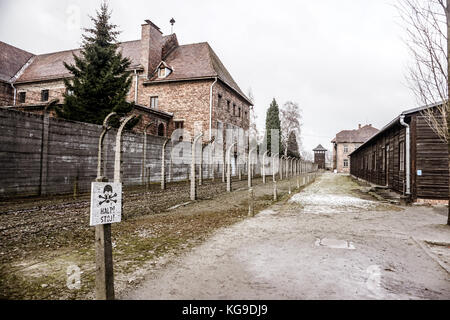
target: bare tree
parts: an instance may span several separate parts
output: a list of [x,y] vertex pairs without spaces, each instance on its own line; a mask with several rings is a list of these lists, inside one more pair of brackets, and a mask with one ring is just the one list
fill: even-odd
[[[289,138],[292,132],[294,133],[298,144],[301,140],[301,110],[297,102],[287,101],[280,110],[281,114],[281,139],[284,149],[286,155],[287,155]],[[300,145],[298,149],[300,150]]]
[[[448,78],[449,74],[450,43],[447,38],[450,33],[450,0],[399,0],[398,8],[402,18],[406,25],[407,38],[406,42],[414,60],[409,70],[409,80],[411,88],[420,102],[425,105],[438,104],[435,108],[426,109],[422,113],[430,126],[439,137],[448,144],[449,156],[449,171],[450,169],[450,130],[449,103],[448,95],[450,90]],[[449,187],[449,212],[447,225],[450,224],[450,184]]]
[[301,154],[301,158],[304,160],[309,161],[314,161],[314,155],[311,151],[303,150],[299,153]]
[[[256,137],[256,138],[259,142],[259,131],[257,127],[257,115],[254,109],[254,107],[253,105],[250,109],[250,123],[249,128],[250,132],[250,136]],[[255,104],[255,100],[253,92],[251,88],[249,88],[248,91],[248,97],[250,101],[254,104]]]

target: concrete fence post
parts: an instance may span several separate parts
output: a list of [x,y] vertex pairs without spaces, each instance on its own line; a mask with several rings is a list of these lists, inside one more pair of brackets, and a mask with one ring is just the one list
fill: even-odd
[[253,167],[251,163],[252,161],[252,153],[257,149],[255,148],[251,148],[253,149],[249,149],[248,160],[248,188],[251,188],[252,186],[252,169]]
[[198,181],[198,185],[201,186],[202,186],[203,180],[203,151],[204,147],[202,143],[200,146],[200,148],[199,171]]
[[211,181],[214,181],[215,179],[215,145],[215,141],[211,144],[210,153],[209,151],[210,159],[210,175]]
[[277,182],[275,181],[273,181],[273,200],[276,201],[277,201]]
[[165,152],[167,143],[171,140],[170,139],[166,139],[162,146],[161,157],[161,190],[165,190],[166,188],[166,180],[165,163]]
[[265,151],[262,158],[262,174],[263,184],[266,184],[266,159],[268,152],[269,151]]
[[150,181],[151,169],[150,165],[147,169],[146,167],[146,191],[148,191],[150,186]]
[[241,181],[242,179],[242,169],[241,158],[239,155],[237,162],[238,176],[238,180]]
[[198,136],[193,139],[192,147],[191,166],[191,170],[190,177],[191,181],[190,184],[190,198],[192,201],[197,200],[196,176],[196,145],[198,141],[203,135],[201,132]]
[[291,186],[291,181],[290,177],[291,179],[290,171],[291,161],[291,157],[287,157],[286,159],[287,165],[287,172],[288,188],[288,194],[290,195],[292,193]]
[[225,168],[226,156],[225,152],[222,151],[222,182],[225,183],[226,181],[226,172]]
[[272,177],[274,182],[276,181],[276,177],[275,162],[276,157],[280,156],[279,155],[278,153],[273,155],[272,156]]
[[283,180],[283,156],[284,158],[283,154],[279,159],[279,179],[280,181]]
[[248,216],[254,216],[254,192],[253,188],[249,188],[248,190],[248,194],[249,208]]
[[141,177],[142,185],[144,185],[146,176],[146,163],[147,145],[147,133],[148,129],[151,125],[151,123],[150,123],[145,126],[144,130],[143,149],[143,157],[141,171]]
[[227,150],[226,156],[227,162],[227,192],[231,192],[232,190],[232,184],[231,169],[232,171],[231,162],[231,153],[233,148],[236,144],[237,143],[232,143]]

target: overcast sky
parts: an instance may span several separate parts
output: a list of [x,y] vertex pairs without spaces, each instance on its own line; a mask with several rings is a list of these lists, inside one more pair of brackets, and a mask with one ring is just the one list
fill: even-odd
[[[394,0],[328,0],[256,1],[228,0],[224,1],[110,0],[109,4],[113,11],[112,20],[121,30],[120,41],[140,39],[140,25],[148,18],[161,28],[164,34],[170,34],[170,20],[173,16],[176,21],[174,29],[180,44],[187,44],[208,41],[241,88],[246,94],[251,87],[255,97],[259,128],[263,128],[267,108],[274,97],[280,106],[289,100],[298,102],[303,112],[303,131],[302,138],[305,149],[310,150],[320,143],[331,151],[330,141],[340,130],[357,128],[358,124],[371,124],[380,129],[403,110],[416,106],[416,101],[405,81],[409,56],[402,39],[404,35]],[[65,50],[80,47],[81,27],[91,26],[87,15],[93,15],[100,4],[100,0],[93,1],[61,0],[0,0],[0,40],[36,54]]]

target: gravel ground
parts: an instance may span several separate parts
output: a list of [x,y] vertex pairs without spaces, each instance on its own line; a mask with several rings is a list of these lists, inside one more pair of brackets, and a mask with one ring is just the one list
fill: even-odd
[[[0,299],[93,299],[95,273],[94,228],[89,227],[89,195],[85,194],[75,199],[69,196],[17,199],[0,202]],[[150,190],[137,187],[124,189],[124,216],[122,222],[112,225],[115,288],[117,295],[129,287],[133,287],[141,281],[147,273],[164,267],[180,254],[206,240],[214,230],[226,227],[248,218],[248,203],[247,180],[233,181],[233,193],[227,193],[225,184],[218,179],[213,182],[208,179],[198,190],[198,201],[189,201],[189,186],[188,182],[170,183],[166,191],[161,191],[158,185],[152,185]],[[258,212],[272,205],[272,183],[263,185],[260,177],[254,180],[255,208]],[[68,277],[68,268],[80,267],[81,275],[81,287],[77,289],[69,289],[66,284]],[[278,184],[280,200],[285,201],[288,196],[288,181],[284,180]],[[290,182],[292,189],[295,181]]]
[[144,271],[145,279],[138,287],[123,291],[119,298],[126,299],[450,299],[450,286],[448,269],[450,244],[450,229],[446,224],[446,208],[422,207],[415,206],[403,208],[373,200],[370,196],[364,196],[359,185],[347,176],[326,173],[299,193],[292,196],[289,201],[282,201],[261,212],[257,216],[218,230],[202,244],[191,249],[162,268]]

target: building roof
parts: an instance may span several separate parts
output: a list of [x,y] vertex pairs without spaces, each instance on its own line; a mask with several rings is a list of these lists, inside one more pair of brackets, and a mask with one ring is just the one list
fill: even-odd
[[366,125],[354,130],[344,130],[338,133],[335,138],[330,142],[335,143],[363,143],[365,142],[375,134],[380,131],[370,125]]
[[0,81],[4,81],[8,82],[17,74],[33,55],[30,53],[0,41]]
[[315,151],[327,151],[327,149],[326,149],[320,144],[314,149],[312,150]]
[[158,79],[156,72],[146,83],[156,83],[194,79],[217,78],[239,94],[242,98],[252,105],[253,104],[246,96],[234,80],[221,61],[207,42],[177,46],[172,52],[168,54],[164,61],[173,71],[170,75],[162,79]]
[[[246,101],[252,105],[252,103],[239,87],[218,57],[207,42],[184,45],[179,46],[175,34],[162,36],[162,60],[172,69],[172,73],[164,79],[158,79],[156,71],[146,84],[163,82],[210,78],[217,78],[237,93]],[[73,55],[80,55],[81,49],[76,49],[38,55],[34,56],[24,51],[5,44],[8,48],[7,52],[14,51],[7,56],[0,47],[0,51],[3,56],[0,57],[0,63],[8,62],[8,65],[15,65],[9,68],[13,71],[8,71],[9,79],[16,74],[25,63],[32,57],[34,57],[32,62],[17,79],[16,83],[23,83],[50,80],[56,80],[73,76],[65,67],[63,63],[74,64],[74,60]],[[124,57],[128,57],[131,62],[130,69],[139,69],[144,67],[141,64],[141,40],[136,40],[119,43],[118,48],[122,53]],[[14,64],[7,61],[18,61]],[[15,53],[14,48],[21,54]],[[0,64],[0,75],[2,69]]]
[[152,114],[156,115],[163,118],[170,119],[173,117],[173,113],[166,112],[161,110],[157,110],[149,107],[138,104],[135,104],[134,107],[135,109],[139,110]]
[[409,109],[404,111],[399,115],[391,121],[380,130],[352,152],[348,155],[350,155],[356,152],[364,146],[374,140],[376,137],[392,127],[396,124],[399,123],[400,119],[402,116],[406,116],[432,108],[436,107],[444,103],[443,101],[437,103],[420,107]]
[[[32,63],[25,70],[22,75],[18,78],[17,83],[30,82],[48,80],[53,80],[71,77],[72,75],[65,67],[63,63],[74,64],[73,54],[80,55],[81,49],[72,49],[74,50],[69,50],[45,54],[36,55]],[[124,57],[128,57],[131,62],[130,69],[138,68],[142,67],[140,63],[141,47],[140,39],[134,41],[130,41],[119,43],[118,46]]]

